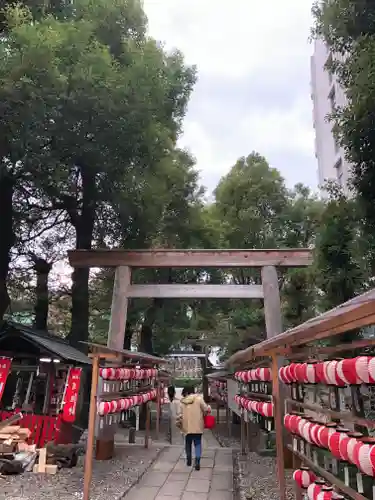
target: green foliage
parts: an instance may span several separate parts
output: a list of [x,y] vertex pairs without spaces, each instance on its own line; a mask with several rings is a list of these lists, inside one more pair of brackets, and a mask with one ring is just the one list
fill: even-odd
[[315,262],[315,272],[316,284],[323,294],[321,298],[321,304],[324,310],[332,308],[352,298],[359,290],[363,289],[363,277],[360,265],[360,249],[359,244],[360,238],[355,201],[345,197],[339,190],[331,192],[331,197],[327,204],[322,216],[317,240]]
[[333,117],[341,144],[345,150],[348,161],[352,164],[352,184],[364,218],[366,235],[369,242],[369,246],[372,275],[375,268],[375,149],[374,114],[375,100],[375,11],[373,3],[369,0],[364,0],[360,2],[351,2],[347,0],[325,0],[316,4],[314,8],[315,22],[313,34],[323,38],[326,42],[334,55],[331,69],[336,75],[348,98],[345,106],[337,109]]

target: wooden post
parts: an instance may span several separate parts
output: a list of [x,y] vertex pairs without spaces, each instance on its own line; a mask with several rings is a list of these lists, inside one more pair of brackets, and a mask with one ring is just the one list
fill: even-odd
[[127,292],[131,281],[131,272],[130,267],[126,266],[116,267],[112,299],[111,312],[108,337],[107,346],[114,349],[122,350],[124,346],[124,342],[127,316],[128,298]]
[[216,423],[219,424],[220,416],[220,404],[218,399],[216,402]]
[[149,403],[147,402],[145,403],[146,417],[145,434],[145,438],[144,447],[147,448],[149,447],[150,427],[150,416],[151,416]]
[[247,448],[248,452],[251,452],[252,450],[251,431],[252,431],[251,427],[251,423],[250,422],[249,417],[248,417],[246,429],[247,439]]
[[280,387],[278,373],[278,362],[276,354],[272,354],[272,379],[273,387],[272,385],[274,411],[274,415],[276,439],[277,465],[277,471],[279,483],[280,495],[280,500],[285,500],[286,498],[285,470],[284,453],[283,430],[283,417],[282,402],[280,399]]
[[226,407],[226,420],[227,432],[229,438],[230,436],[230,410],[227,402]]
[[157,441],[159,439],[160,427],[161,407],[161,384],[159,380],[157,380],[157,390],[156,409],[156,437]]
[[91,477],[92,479],[92,464],[94,448],[96,411],[97,411],[96,404],[97,389],[99,370],[99,357],[94,355],[92,367],[92,375],[89,413],[88,432],[85,460],[84,479],[84,483],[83,500],[89,500]]
[[[122,350],[124,346],[124,342],[126,325],[128,300],[127,293],[131,279],[131,269],[127,266],[121,266],[116,268],[112,297],[111,312],[107,344],[108,347],[113,349]],[[104,423],[104,427],[98,433],[96,445],[96,457],[101,460],[108,460],[113,457],[114,449],[114,444],[115,426],[109,426]],[[119,387],[119,383],[114,382],[114,391],[117,392],[116,387]]]
[[245,441],[246,443],[245,436],[245,424],[243,411],[241,411],[240,424],[240,434],[241,450],[241,454],[244,455],[245,455],[245,445],[246,447]]
[[[274,266],[266,266],[261,269],[262,282],[264,297],[264,308],[267,338],[268,339],[282,333],[282,327],[281,306],[277,271]],[[277,469],[280,492],[280,500],[285,500],[286,496],[285,483],[285,470],[283,430],[283,399],[282,389],[278,375],[279,366],[282,362],[274,352],[272,358],[272,385],[276,439],[277,457]]]

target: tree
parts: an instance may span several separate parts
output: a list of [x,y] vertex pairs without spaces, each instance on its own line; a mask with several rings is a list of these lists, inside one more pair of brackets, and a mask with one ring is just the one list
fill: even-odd
[[375,137],[374,125],[375,93],[375,12],[373,2],[366,0],[355,2],[348,0],[324,0],[316,3],[313,10],[315,21],[313,35],[324,39],[333,55],[333,59],[329,69],[335,73],[347,97],[347,103],[342,107],[335,110],[331,117],[335,125],[338,137],[345,150],[347,159],[352,165],[352,182],[359,205],[364,217],[366,236],[370,243],[371,259],[371,274],[374,275],[375,263]]
[[316,285],[321,292],[320,306],[323,310],[328,310],[341,304],[352,298],[364,287],[363,272],[361,268],[361,253],[360,243],[361,237],[356,214],[356,200],[346,198],[339,189],[331,188],[331,196],[323,213],[317,239],[314,264]]
[[[167,151],[172,149],[177,137],[189,94],[195,78],[193,69],[184,66],[182,56],[177,52],[168,55],[152,40],[145,36],[144,14],[138,1],[94,2],[81,0],[75,4],[74,14],[60,20],[48,16],[36,21],[26,9],[10,9],[8,13],[9,33],[2,47],[0,106],[4,112],[0,124],[5,142],[3,158],[12,157],[12,165],[5,165],[5,173],[22,184],[28,176],[32,178],[32,195],[51,213],[63,210],[75,232],[76,249],[90,249],[96,243],[94,237],[103,231],[103,220],[98,217],[105,212],[112,227],[112,218],[118,215],[115,209],[117,192],[128,193],[128,205],[133,208],[134,193],[142,189],[146,172],[154,172]],[[69,338],[73,346],[87,339],[89,319],[89,270],[75,269],[72,279],[72,320]],[[111,26],[114,34],[112,41],[117,37],[117,45],[108,45]]]
[[[304,185],[298,185],[292,190],[288,190],[282,177],[276,169],[270,168],[265,158],[255,152],[245,158],[241,158],[225,177],[221,179],[215,193],[215,204],[213,210],[219,222],[223,234],[224,246],[231,248],[257,248],[308,247],[314,243],[322,206],[321,202]],[[225,340],[223,354],[227,355],[234,351],[248,346],[265,339],[265,330],[263,301],[227,301],[222,303],[219,323],[217,329]],[[314,296],[308,270],[281,272],[279,276],[286,327],[302,322],[314,313]],[[224,278],[236,284],[261,284],[260,270],[243,270],[231,270]]]

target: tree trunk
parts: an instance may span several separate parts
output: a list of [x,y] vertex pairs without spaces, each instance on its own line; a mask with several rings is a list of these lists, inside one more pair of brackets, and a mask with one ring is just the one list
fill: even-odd
[[[71,328],[68,337],[69,343],[73,346],[83,351],[87,351],[86,347],[79,342],[88,341],[89,335],[89,268],[75,268],[72,274],[72,290]],[[82,207],[79,214],[77,214],[75,227],[76,231],[76,249],[82,249],[87,250],[91,249],[95,218],[96,206],[95,197],[96,191],[95,178],[87,167],[81,166],[82,184]]]
[[152,306],[146,311],[145,317],[144,321],[142,325],[140,337],[140,350],[146,353],[153,354],[153,343],[152,338],[153,332],[153,328],[156,318],[157,312],[163,305],[163,299],[154,299]]
[[4,315],[10,304],[10,300],[7,287],[7,279],[9,270],[10,258],[10,252],[15,240],[15,236],[13,230],[13,199],[14,179],[6,173],[2,173],[0,177],[0,233],[1,237],[0,242],[0,321],[2,320]]
[[131,343],[133,334],[133,330],[131,324],[128,322],[126,322],[125,335],[124,339],[124,343],[123,348],[126,350],[130,350],[131,348]]
[[36,292],[36,301],[34,309],[35,316],[34,319],[34,327],[39,330],[47,330],[48,326],[49,294],[48,281],[50,272],[53,265],[42,258],[36,257],[34,259],[34,269],[37,275]]

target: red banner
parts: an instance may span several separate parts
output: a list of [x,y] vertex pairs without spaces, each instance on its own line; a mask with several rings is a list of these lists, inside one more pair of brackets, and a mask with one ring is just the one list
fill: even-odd
[[11,358],[0,357],[0,401],[1,401],[3,394],[8,375],[9,375],[10,370],[12,362]]
[[81,380],[82,368],[70,368],[68,373],[63,404],[62,420],[65,422],[71,423],[75,421],[76,415],[76,410],[79,394],[80,384]]

